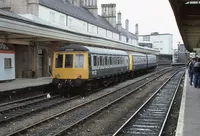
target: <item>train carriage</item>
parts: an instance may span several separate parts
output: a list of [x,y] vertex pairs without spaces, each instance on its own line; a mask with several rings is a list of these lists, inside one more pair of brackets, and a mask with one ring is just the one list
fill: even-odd
[[94,47],[90,47],[77,44],[70,44],[57,49],[54,53],[53,66],[53,83],[63,90],[73,87],[85,88],[86,90],[90,90],[93,88],[97,88],[100,86],[106,86],[112,83],[116,83],[117,82],[122,81],[127,78],[132,77],[137,73],[138,73],[154,69],[156,68],[157,64],[156,56],[147,54],[137,53],[133,52],[129,53],[125,51],[111,49],[107,49]]
[[[125,51],[106,49],[94,47],[89,47],[76,44],[72,44],[64,47],[60,48],[54,53],[53,72],[54,82],[58,83],[59,81],[68,86],[80,86],[84,84],[86,82],[90,82],[98,79],[98,81],[103,81],[103,84],[107,84],[110,83],[114,76],[121,75],[125,74],[123,73],[128,73],[129,69],[128,68],[129,65],[128,60],[128,55]],[[103,79],[104,80],[99,80],[99,79]]]
[[130,71],[132,71],[134,73],[140,71],[147,70],[147,59],[148,61],[147,56],[146,54],[138,53],[130,53],[129,56],[130,60],[129,64],[130,62],[130,67],[129,65],[130,69],[129,67]]
[[147,54],[148,61],[147,68],[150,70],[154,70],[157,66],[158,65],[157,62],[157,57],[155,55]]

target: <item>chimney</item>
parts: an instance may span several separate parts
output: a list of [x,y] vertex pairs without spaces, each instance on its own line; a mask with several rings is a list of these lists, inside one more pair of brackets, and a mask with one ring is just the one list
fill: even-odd
[[117,25],[122,25],[121,20],[121,12],[118,12],[118,21]]
[[136,23],[135,28],[135,34],[138,35],[139,33],[138,23],[137,25]]
[[102,15],[114,28],[116,25],[116,4],[103,4],[101,5],[102,11]]
[[28,0],[27,3],[27,9],[28,13],[33,15],[38,16],[39,14],[39,0]]
[[125,21],[125,28],[128,32],[129,30],[129,20],[127,18]]
[[97,4],[97,0],[82,0],[82,2],[81,2],[85,8],[89,10],[93,15],[97,17],[98,15],[98,9]]

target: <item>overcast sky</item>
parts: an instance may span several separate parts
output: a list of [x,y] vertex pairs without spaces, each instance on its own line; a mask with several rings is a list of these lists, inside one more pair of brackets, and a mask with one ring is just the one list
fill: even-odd
[[141,35],[145,34],[149,34],[152,32],[166,33],[170,33],[173,34],[174,48],[176,48],[176,46],[180,41],[182,44],[182,39],[179,32],[175,19],[174,15],[168,0],[98,0],[99,15],[100,13],[101,15],[101,4],[114,3],[116,3],[117,7],[117,13],[120,11],[122,14],[122,24],[124,27],[125,21],[125,19],[129,19],[130,24],[129,25],[130,30],[131,32],[135,32],[135,24],[138,23],[139,25],[139,34]]

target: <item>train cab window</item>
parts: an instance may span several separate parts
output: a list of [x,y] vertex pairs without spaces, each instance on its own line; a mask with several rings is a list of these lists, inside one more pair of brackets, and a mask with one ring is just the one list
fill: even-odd
[[56,56],[56,68],[62,68],[63,66],[63,55],[61,54],[57,55]]
[[83,68],[84,66],[84,55],[82,54],[76,54],[75,57],[76,57],[75,62],[75,68]]
[[98,62],[97,57],[98,56],[93,56],[93,66],[97,66],[98,65],[97,60]]
[[72,68],[73,66],[73,54],[66,54],[65,57],[65,68]]

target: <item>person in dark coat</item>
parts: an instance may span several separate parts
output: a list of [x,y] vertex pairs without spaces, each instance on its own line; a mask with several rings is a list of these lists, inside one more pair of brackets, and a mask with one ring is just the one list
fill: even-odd
[[200,87],[200,57],[199,59],[198,57],[197,62],[195,62],[193,67],[194,77],[194,86],[195,88]]
[[193,81],[193,76],[194,72],[193,71],[195,61],[196,63],[196,58],[192,58],[190,62],[188,64],[188,70],[190,81],[190,85],[192,85]]

